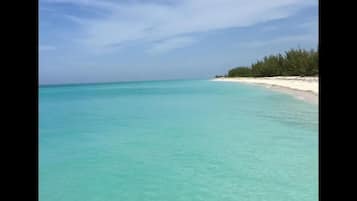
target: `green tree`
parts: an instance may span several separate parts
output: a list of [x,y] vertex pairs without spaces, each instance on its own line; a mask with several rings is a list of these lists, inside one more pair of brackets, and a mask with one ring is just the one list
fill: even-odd
[[253,77],[284,76],[313,76],[318,75],[319,70],[318,59],[318,52],[313,49],[309,51],[301,49],[291,49],[288,51],[286,51],[284,55],[280,54],[267,56],[262,59],[254,63],[249,67],[238,67],[231,69],[228,73],[228,77]]

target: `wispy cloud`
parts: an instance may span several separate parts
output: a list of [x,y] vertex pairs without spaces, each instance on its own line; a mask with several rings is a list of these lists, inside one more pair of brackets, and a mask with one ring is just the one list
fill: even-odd
[[80,41],[85,45],[92,47],[106,47],[116,44],[124,44],[133,41],[142,41],[151,42],[161,40],[167,41],[160,44],[155,44],[150,52],[161,51],[167,51],[178,45],[192,42],[187,42],[180,41],[184,35],[228,28],[249,26],[266,21],[288,17],[292,15],[300,9],[311,5],[315,5],[318,1],[286,0],[273,0],[269,1],[255,0],[184,0],[171,3],[164,3],[160,1],[142,2],[144,1],[128,1],[122,2],[107,0],[43,0],[49,3],[64,3],[87,7],[96,10],[103,9],[106,14],[104,17],[89,19],[77,16],[71,16],[68,18],[78,23],[83,37]]
[[67,14],[63,14],[63,18],[64,17],[67,19],[80,25],[83,25],[87,23],[88,21],[82,18],[75,16]]
[[271,26],[266,26],[261,29],[262,32],[268,32],[278,30],[278,26],[277,26],[269,25]]
[[48,3],[67,4],[75,5],[83,7],[89,7],[97,9],[99,8],[108,9],[112,9],[116,7],[117,7],[119,2],[114,0],[115,1],[107,0],[42,0],[43,2]]
[[39,48],[40,51],[45,51],[54,50],[57,48],[55,46],[47,45],[40,45]]
[[304,23],[298,25],[298,28],[305,29],[311,31],[315,31],[317,32],[319,27],[318,22],[317,20],[312,20],[314,19],[310,20]]
[[153,46],[148,52],[152,54],[164,53],[170,51],[174,49],[185,47],[190,45],[195,42],[197,41],[191,37],[177,37],[175,38],[174,38],[162,41],[154,44]]
[[40,6],[40,8],[39,6],[40,11],[50,12],[54,12],[56,10],[45,7]]
[[296,35],[281,37],[268,40],[260,40],[252,41],[241,43],[241,46],[247,48],[255,48],[273,45],[287,43],[293,42],[299,44],[297,43],[308,42],[315,42],[316,40],[315,36],[311,34],[304,34],[300,35]]

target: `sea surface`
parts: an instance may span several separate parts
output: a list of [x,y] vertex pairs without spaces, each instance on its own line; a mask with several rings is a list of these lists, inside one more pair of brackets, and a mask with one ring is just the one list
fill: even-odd
[[318,201],[318,106],[304,102],[288,95],[272,91],[263,87],[230,82],[214,82],[207,80],[178,80],[174,81],[154,81],[101,84],[45,86],[39,88],[39,201],[296,201]]

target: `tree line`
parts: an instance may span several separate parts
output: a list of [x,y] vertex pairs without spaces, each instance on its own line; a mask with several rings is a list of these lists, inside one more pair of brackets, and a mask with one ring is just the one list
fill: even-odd
[[314,76],[318,75],[318,52],[313,49],[309,51],[301,49],[291,49],[288,51],[286,51],[284,55],[280,54],[273,55],[267,56],[260,60],[254,63],[249,67],[242,66],[231,69],[228,73],[228,77],[259,77],[282,76]]

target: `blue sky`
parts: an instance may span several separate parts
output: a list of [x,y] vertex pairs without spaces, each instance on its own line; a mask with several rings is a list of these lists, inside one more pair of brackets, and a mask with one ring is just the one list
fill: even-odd
[[291,48],[297,48],[316,49],[318,44],[318,0],[175,0],[39,0],[39,28],[39,80],[41,84],[84,83],[93,82],[105,82],[139,80],[209,78],[217,74],[225,74],[229,68],[238,66],[249,65],[264,56],[285,51]]

